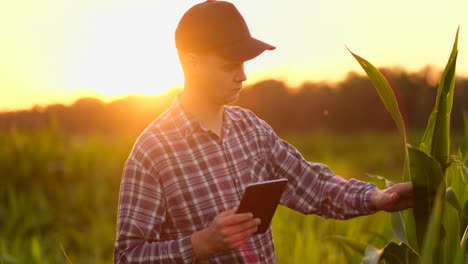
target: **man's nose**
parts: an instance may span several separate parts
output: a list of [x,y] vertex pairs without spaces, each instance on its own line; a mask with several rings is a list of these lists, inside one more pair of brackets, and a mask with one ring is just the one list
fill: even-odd
[[246,81],[247,78],[244,70],[244,66],[242,66],[242,68],[241,66],[237,72],[236,71],[235,80],[237,82],[242,82]]

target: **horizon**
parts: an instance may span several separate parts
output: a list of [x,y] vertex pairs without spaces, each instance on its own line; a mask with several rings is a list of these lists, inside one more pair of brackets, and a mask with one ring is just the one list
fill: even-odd
[[[171,95],[169,93],[177,93],[183,91],[183,85],[177,85],[166,88],[163,92],[154,94],[140,93],[130,93],[118,96],[107,96],[99,94],[95,92],[85,93],[77,93],[78,96],[69,97],[70,101],[62,101],[52,102],[45,104],[33,104],[26,108],[6,109],[0,108],[0,114],[4,113],[24,111],[31,111],[34,109],[38,109],[43,110],[49,106],[59,104],[68,107],[80,100],[89,98],[96,99],[105,104],[109,104],[121,100],[132,97],[155,97]],[[327,84],[333,90],[338,83],[346,81],[346,80],[349,75],[357,75],[366,78],[368,78],[365,72],[348,71],[340,80],[304,80],[301,82],[293,85],[286,80],[271,78],[260,79],[255,82],[248,82],[248,84],[243,86],[242,90],[247,89],[256,84],[259,83],[272,80],[284,83],[286,88],[291,91],[295,91],[301,88],[304,84],[311,83],[316,83]],[[433,85],[437,85],[444,69],[438,69],[431,65],[427,65],[418,70],[409,71],[398,66],[390,67],[379,67],[379,70],[388,70],[395,73],[402,72],[410,75],[423,73],[427,75],[428,82]],[[468,79],[468,75],[459,75],[455,78],[460,79]]]
[[[0,111],[29,109],[36,105],[43,106],[56,103],[69,104],[83,97],[93,97],[106,101],[122,98],[130,94],[161,94],[171,87],[183,85],[183,78],[173,41],[173,33],[180,17],[192,5],[199,2],[191,0],[165,1],[142,0],[138,2],[105,0],[97,2],[86,0],[70,4],[54,0],[45,0],[38,4],[31,4],[26,7],[17,2],[6,2],[0,13],[0,41],[4,47],[0,50]],[[365,74],[344,45],[379,68],[400,68],[408,72],[417,72],[429,66],[441,71],[448,59],[457,28],[460,27],[459,44],[460,50],[457,68],[457,76],[468,76],[468,56],[463,46],[468,40],[464,30],[468,22],[463,10],[468,10],[468,1],[452,0],[441,3],[435,0],[406,2],[402,0],[375,3],[370,0],[335,0],[324,2],[313,2],[301,0],[286,4],[282,1],[270,0],[254,1],[233,1],[245,19],[253,36],[277,47],[275,51],[266,51],[257,58],[246,63],[247,86],[262,80],[271,79],[281,80],[291,87],[296,87],[305,82],[340,82],[351,72]]]

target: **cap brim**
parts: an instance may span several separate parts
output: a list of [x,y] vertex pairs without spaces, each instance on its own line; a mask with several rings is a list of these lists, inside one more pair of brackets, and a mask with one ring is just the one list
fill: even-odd
[[238,42],[233,45],[228,46],[217,50],[217,53],[221,56],[227,59],[237,61],[247,61],[252,59],[256,57],[266,50],[274,50],[276,47],[254,38],[251,38]]

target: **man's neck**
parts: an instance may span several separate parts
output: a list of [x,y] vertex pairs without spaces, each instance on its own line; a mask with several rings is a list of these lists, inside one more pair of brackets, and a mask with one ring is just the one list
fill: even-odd
[[223,119],[224,109],[224,105],[220,105],[209,101],[208,98],[200,96],[190,92],[189,90],[184,90],[180,97],[181,104],[185,110],[192,114],[199,123],[203,127],[212,131],[221,138],[222,125]]

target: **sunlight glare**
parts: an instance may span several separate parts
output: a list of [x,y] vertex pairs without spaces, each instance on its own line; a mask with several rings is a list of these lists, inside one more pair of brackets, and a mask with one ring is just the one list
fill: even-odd
[[173,41],[174,28],[177,22],[177,17],[168,15],[175,12],[170,6],[162,6],[167,12],[162,11],[157,14],[167,14],[166,16],[156,15],[154,9],[144,8],[144,5],[131,8],[110,10],[97,15],[88,21],[90,31],[89,36],[80,42],[84,45],[83,52],[76,56],[76,68],[73,80],[74,84],[81,87],[86,87],[107,96],[117,96],[131,93],[158,94],[163,92],[171,86],[183,84],[183,76],[179,65],[176,51]]

